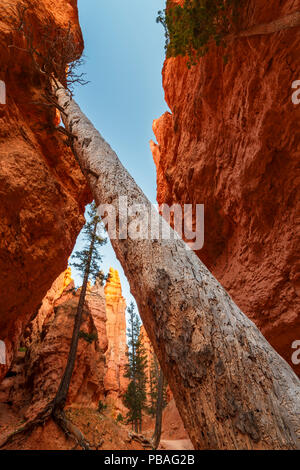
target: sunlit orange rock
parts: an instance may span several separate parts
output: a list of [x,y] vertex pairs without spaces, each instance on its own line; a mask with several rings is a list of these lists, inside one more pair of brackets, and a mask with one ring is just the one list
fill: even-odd
[[[157,172],[157,199],[158,203],[205,204],[205,246],[197,254],[227,290],[244,313],[253,320],[276,350],[289,362],[296,372],[300,375],[300,366],[291,363],[292,343],[299,338],[300,325],[299,306],[300,293],[298,251],[299,241],[295,222],[299,192],[296,175],[299,158],[299,132],[300,107],[292,103],[292,83],[299,78],[295,68],[299,55],[299,26],[267,34],[273,21],[296,13],[300,6],[292,0],[262,2],[251,0],[241,12],[238,27],[248,32],[245,37],[230,39],[225,52],[212,46],[200,63],[189,70],[183,57],[166,59],[163,70],[163,83],[166,101],[171,111],[154,121],[153,128],[158,144],[150,143]],[[255,35],[256,25],[265,25],[262,29],[266,34]],[[228,59],[226,65],[223,59],[226,52]]]
[[[0,106],[0,288],[1,295],[0,316],[0,339],[5,341],[7,346],[7,366],[9,366],[18,346],[19,339],[32,315],[37,312],[42,300],[57,277],[67,266],[67,260],[73,249],[77,237],[83,225],[85,205],[91,198],[84,178],[70,149],[64,142],[64,137],[56,131],[53,122],[57,114],[55,108],[36,104],[44,101],[45,83],[35,68],[29,54],[19,49],[7,47],[11,44],[22,46],[20,34],[5,22],[5,9],[9,6],[29,6],[26,0],[2,0],[0,7],[0,51],[1,63],[0,80],[5,81],[7,94],[6,105]],[[59,26],[67,29],[70,22],[73,33],[76,54],[80,55],[83,48],[83,42],[78,20],[77,2],[73,0],[31,0],[30,5],[30,21],[34,38],[34,46],[39,47],[39,31],[50,19],[55,27]],[[6,373],[7,368],[1,368],[0,376]]]
[[[74,282],[70,277],[70,268],[58,277],[47,294],[38,313],[26,329],[22,342],[24,349],[18,352],[13,362],[10,376],[4,379],[0,385],[0,403],[12,403],[15,411],[29,419],[33,417],[47,405],[57,392],[67,361],[80,292],[75,292]],[[87,294],[76,360],[69,391],[67,405],[93,408],[97,408],[99,400],[103,400],[105,393],[103,380],[106,372],[105,355],[107,348],[105,299],[104,288],[97,282]]]
[[[151,368],[154,364],[154,357],[155,357],[153,348],[149,338],[146,332],[144,325],[141,326],[140,335],[140,340],[144,348],[146,357],[147,364],[146,369],[146,376],[147,380],[146,385],[146,389],[149,403],[150,405],[150,400],[151,380],[154,380],[151,376]],[[157,364],[159,368],[158,361],[157,363]]]
[[61,121],[61,115],[59,110],[57,108],[56,111],[53,123],[54,123],[54,126],[58,127]]
[[106,329],[108,341],[108,349],[106,355],[106,359],[107,371],[104,380],[104,385],[106,392],[107,402],[111,404],[114,413],[120,412],[124,414],[126,410],[122,403],[122,396],[126,391],[128,383],[128,379],[124,377],[126,371],[125,367],[127,362],[127,358],[126,353],[127,349],[126,338],[126,319],[125,315],[126,307],[126,302],[122,295],[122,290],[118,271],[110,267],[109,276],[105,286],[106,315],[107,319],[106,324]]

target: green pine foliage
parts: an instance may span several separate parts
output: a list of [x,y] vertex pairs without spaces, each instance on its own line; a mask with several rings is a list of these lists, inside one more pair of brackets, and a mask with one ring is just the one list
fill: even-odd
[[98,412],[101,414],[105,413],[104,412],[107,408],[107,404],[104,403],[100,400],[98,403]]
[[124,419],[121,413],[119,413],[116,418],[116,422],[118,423],[122,423],[124,420]]
[[207,53],[210,41],[214,41],[219,46],[226,46],[224,38],[231,28],[237,21],[238,9],[243,0],[185,0],[183,5],[169,3],[164,11],[158,11],[157,23],[161,23],[165,29],[166,45],[166,57],[189,56],[188,66],[195,65],[201,57]]
[[100,269],[100,264],[102,260],[102,256],[100,254],[100,247],[107,243],[107,239],[103,234],[104,229],[99,216],[98,217],[95,201],[89,206],[88,219],[83,229],[84,239],[85,244],[81,250],[74,253],[70,259],[75,260],[70,264],[74,267],[84,276],[89,259],[91,242],[93,241],[93,250],[89,273],[89,279],[93,281],[99,278],[102,284],[103,284],[106,278]]
[[126,416],[127,423],[131,423],[136,432],[141,432],[142,428],[142,414],[146,407],[147,398],[146,391],[146,374],[147,360],[145,350],[140,340],[140,334],[141,322],[138,315],[135,311],[135,308],[132,302],[128,308],[129,318],[129,326],[127,331],[128,339],[128,350],[127,354],[128,358],[128,362],[125,375],[129,380],[129,384],[126,392],[123,398],[124,404],[129,410]]
[[87,333],[83,331],[80,331],[79,334],[79,338],[81,338],[83,339],[90,344],[91,344],[95,341],[96,341],[98,337],[96,332],[91,333]]

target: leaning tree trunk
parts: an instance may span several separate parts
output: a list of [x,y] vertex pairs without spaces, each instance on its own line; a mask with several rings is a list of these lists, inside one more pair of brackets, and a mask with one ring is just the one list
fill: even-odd
[[[127,239],[111,239],[115,252],[122,265],[137,303],[145,327],[173,393],[186,429],[196,449],[291,449],[299,447],[300,429],[300,382],[288,364],[276,353],[257,328],[239,309],[222,286],[217,281],[195,254],[182,240],[135,240]],[[75,136],[73,143],[74,151],[86,176],[97,204],[113,204],[118,214],[119,196],[127,196],[129,205],[140,203],[150,215],[151,204],[120,162],[116,155],[65,90],[61,87],[55,91],[58,102],[65,112],[63,118],[66,129]],[[136,215],[128,217],[128,225],[135,220]]]

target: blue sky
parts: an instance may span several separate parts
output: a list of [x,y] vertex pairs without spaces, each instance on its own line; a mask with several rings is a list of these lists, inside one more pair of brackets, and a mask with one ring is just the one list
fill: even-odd
[[[90,83],[83,87],[77,87],[75,91],[75,99],[89,118],[118,155],[121,161],[151,201],[156,202],[156,172],[148,141],[155,138],[152,131],[152,121],[165,112],[167,108],[164,98],[161,73],[164,59],[164,32],[161,25],[156,24],[157,12],[165,7],[165,0],[132,0],[128,2],[121,0],[111,0],[107,2],[96,0],[78,0],[80,21],[85,43],[85,60],[84,70]],[[104,256],[102,268],[107,273],[110,266],[119,270],[123,292],[128,305],[132,298],[127,280],[109,242],[102,250]],[[78,286],[82,282],[73,267],[73,276]],[[74,249],[79,250],[82,244],[80,236]]]

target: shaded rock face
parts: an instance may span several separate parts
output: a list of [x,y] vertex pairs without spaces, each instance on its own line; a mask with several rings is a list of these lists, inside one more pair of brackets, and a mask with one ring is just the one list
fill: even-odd
[[8,5],[30,6],[30,19],[37,48],[39,32],[43,25],[50,19],[55,27],[68,28],[68,23],[71,23],[77,54],[82,52],[83,42],[78,21],[76,1],[24,0],[2,0],[0,8],[0,79],[6,83],[6,105],[0,105],[0,288],[1,295],[0,316],[0,339],[6,342],[7,356],[7,367],[0,366],[0,378],[5,374],[18,347],[18,341],[32,315],[37,312],[43,298],[51,285],[57,277],[66,267],[68,258],[84,222],[84,206],[91,199],[86,184],[75,158],[54,126],[57,122],[57,114],[54,108],[35,104],[44,100],[45,84],[33,66],[29,54],[7,46],[14,44],[20,47],[24,46],[20,37],[4,19],[5,9]]
[[[26,329],[22,343],[26,347],[26,351],[19,351],[13,363],[8,377],[4,379],[0,387],[0,403],[11,403],[14,409],[22,412],[26,419],[32,418],[48,404],[54,397],[58,389],[67,361],[73,328],[79,297],[79,293],[75,293],[74,284],[69,278],[67,270],[54,283],[45,298],[37,316]],[[97,408],[99,400],[104,398],[105,393],[103,380],[106,372],[105,361],[105,352],[107,348],[107,340],[105,327],[106,317],[103,287],[96,284],[87,294],[87,301],[85,306],[75,366],[71,381],[67,404],[71,404],[91,408]]]
[[299,194],[296,177],[296,168],[300,153],[298,128],[300,108],[292,103],[292,82],[298,79],[296,65],[299,54],[299,26],[273,32],[275,20],[291,15],[294,19],[299,6],[292,0],[263,2],[248,0],[243,8],[239,22],[245,36],[228,40],[228,64],[223,63],[224,52],[213,46],[198,65],[188,70],[185,59],[180,57],[166,60],[163,70],[163,84],[167,103],[171,111],[154,121],[153,128],[158,144],[150,143],[157,170],[157,198],[159,203],[205,204],[205,245],[197,254],[227,290],[241,309],[254,321],[275,349],[285,358],[299,375],[300,367],[291,363],[293,341],[299,339],[300,329],[299,304],[299,265],[297,253],[299,244],[295,221]]
[[106,353],[106,358],[107,372],[104,379],[104,383],[106,394],[107,402],[112,405],[113,413],[119,412],[124,413],[126,410],[122,402],[122,396],[126,391],[128,384],[128,379],[124,377],[126,370],[125,366],[128,360],[126,354],[127,349],[126,338],[126,319],[125,315],[126,307],[126,302],[122,295],[122,290],[118,271],[110,267],[109,276],[104,289],[105,293],[106,311],[106,330],[108,341],[108,349]]

